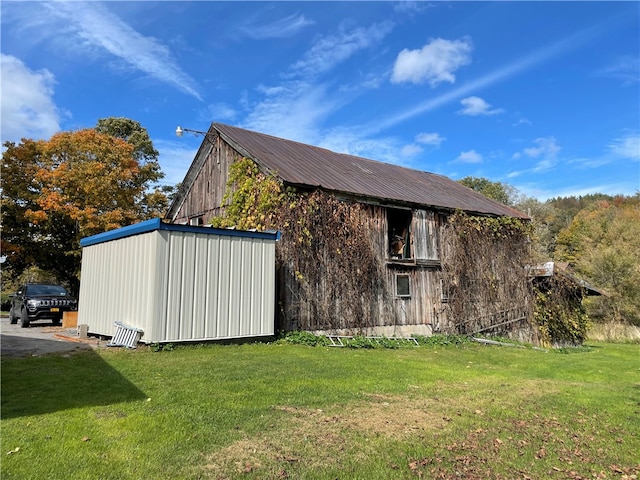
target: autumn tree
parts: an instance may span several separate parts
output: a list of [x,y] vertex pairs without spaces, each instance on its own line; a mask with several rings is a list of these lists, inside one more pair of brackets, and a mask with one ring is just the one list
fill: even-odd
[[[95,131],[121,139],[133,146],[133,156],[138,161],[141,171],[140,178],[148,179],[155,183],[164,177],[158,159],[159,152],[155,149],[146,129],[139,122],[123,117],[109,117],[98,120]],[[164,215],[168,208],[169,202],[175,193],[177,187],[165,185],[160,187],[156,184],[141,197],[138,203],[142,215],[150,218]]]
[[495,182],[482,177],[468,176],[457,181],[459,183],[494,200],[509,206],[514,206],[518,201],[520,196],[516,188],[510,185],[500,182]]
[[166,196],[158,190],[150,190],[162,176],[153,147],[140,150],[126,139],[93,129],[57,133],[47,141],[22,140],[19,144],[6,142],[3,155],[2,194],[2,246],[5,259],[3,270],[18,276],[28,266],[33,265],[54,273],[61,281],[77,291],[80,266],[80,238],[95,234],[163,214],[162,205],[166,206]]
[[569,226],[561,231],[558,236],[557,259],[571,262],[579,274],[589,279],[597,286],[606,290],[607,296],[590,298],[587,304],[590,316],[595,320],[606,320],[630,322],[640,326],[640,194],[633,197],[616,197],[611,200],[596,201],[578,212]]

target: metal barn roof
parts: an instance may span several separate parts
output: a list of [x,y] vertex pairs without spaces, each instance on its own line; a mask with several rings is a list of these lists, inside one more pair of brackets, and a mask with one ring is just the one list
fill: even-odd
[[338,153],[322,148],[218,123],[212,123],[208,134],[219,134],[221,138],[243,155],[252,159],[265,169],[274,173],[286,183],[298,186],[317,187],[338,193],[379,200],[390,204],[400,203],[454,210],[460,209],[471,213],[528,218],[525,214],[491,199],[444,176],[346,154]]

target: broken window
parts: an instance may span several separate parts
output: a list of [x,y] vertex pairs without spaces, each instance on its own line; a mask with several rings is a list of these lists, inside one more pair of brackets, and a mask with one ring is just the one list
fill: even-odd
[[389,256],[392,259],[411,259],[410,228],[412,215],[411,210],[395,209],[387,208],[388,232]]
[[403,274],[396,274],[396,296],[401,297],[410,297],[411,293],[410,292],[410,280],[409,275]]

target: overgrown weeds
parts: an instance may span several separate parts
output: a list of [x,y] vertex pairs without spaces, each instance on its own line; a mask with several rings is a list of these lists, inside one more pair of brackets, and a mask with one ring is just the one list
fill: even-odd
[[588,340],[615,343],[629,343],[640,344],[640,327],[626,323],[614,322],[593,322],[590,327],[587,333]]
[[[382,336],[378,337],[371,337],[359,335],[349,336],[340,336],[340,346],[355,349],[388,349],[411,348],[418,346],[432,347],[457,346],[472,343],[469,337],[461,335],[451,335],[437,334],[430,336],[418,336],[403,338],[391,338]],[[317,335],[310,332],[300,331],[284,332],[276,342],[282,344],[304,345],[313,347],[330,346],[334,345],[326,335]]]

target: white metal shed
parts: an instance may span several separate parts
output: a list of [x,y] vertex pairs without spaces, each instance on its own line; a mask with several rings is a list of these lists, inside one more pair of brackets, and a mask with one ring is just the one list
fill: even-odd
[[141,341],[147,343],[214,340],[273,335],[275,307],[275,242],[279,239],[280,233],[264,233],[165,223],[159,218],[82,239],[82,260],[78,323],[88,325],[88,332],[97,335],[114,336],[116,321],[143,331]]

